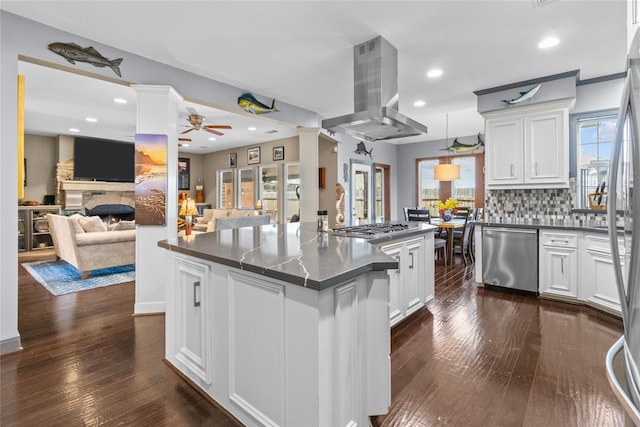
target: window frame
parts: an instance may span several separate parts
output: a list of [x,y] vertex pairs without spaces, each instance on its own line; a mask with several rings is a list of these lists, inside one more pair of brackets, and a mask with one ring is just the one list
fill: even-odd
[[[474,153],[444,156],[437,156],[416,158],[416,185],[415,198],[416,206],[420,206],[421,183],[420,176],[420,163],[423,161],[438,160],[440,164],[446,164],[451,163],[453,159],[465,157],[475,157],[475,192],[474,203],[475,207],[484,207],[485,202],[484,157],[484,152]],[[438,193],[440,200],[445,200],[452,195],[452,182],[440,181]]]
[[575,209],[582,209],[591,210],[586,198],[581,197],[582,189],[582,183],[578,169],[579,149],[578,145],[579,141],[578,135],[580,122],[591,120],[602,119],[610,117],[619,120],[619,108],[611,108],[580,113],[570,114],[569,125],[570,130],[569,134],[570,146],[570,170],[569,177],[575,184],[573,192],[575,199]]

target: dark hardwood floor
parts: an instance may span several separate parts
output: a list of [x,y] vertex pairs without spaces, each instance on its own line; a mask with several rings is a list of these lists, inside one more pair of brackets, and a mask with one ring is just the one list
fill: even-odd
[[[624,412],[609,387],[604,370],[605,353],[623,331],[621,321],[593,309],[549,301],[529,296],[475,287],[473,268],[458,262],[453,266],[436,265],[436,298],[423,310],[392,331],[392,404],[389,414],[372,419],[374,426],[625,426]],[[204,399],[174,373],[162,360],[164,351],[163,316],[131,317],[134,300],[134,284],[128,283],[54,298],[20,266],[19,273],[19,326],[24,350],[1,357],[0,425],[5,426],[33,426],[120,425],[157,426],[236,425],[224,413]]]

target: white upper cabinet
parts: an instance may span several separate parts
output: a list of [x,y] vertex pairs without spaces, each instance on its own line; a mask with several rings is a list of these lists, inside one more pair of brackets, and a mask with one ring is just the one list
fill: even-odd
[[487,188],[569,188],[569,154],[568,113],[569,101],[558,101],[553,103],[541,104],[530,107],[522,107],[483,114],[486,119],[486,132],[485,151],[487,184]]

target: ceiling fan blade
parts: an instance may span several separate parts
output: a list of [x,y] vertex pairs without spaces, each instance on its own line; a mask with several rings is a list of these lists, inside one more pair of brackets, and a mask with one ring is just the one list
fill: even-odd
[[191,129],[186,130],[182,132],[181,133],[181,134],[185,134],[194,130],[195,130],[195,128],[191,128]]
[[207,128],[202,129],[208,132],[219,136],[223,136],[224,134],[215,130]]
[[193,108],[192,107],[188,107],[186,108],[187,110],[190,114],[191,115],[199,115],[197,111]]
[[205,128],[225,129],[231,129],[233,128],[229,125],[206,125]]
[[191,142],[193,140],[189,138],[178,138],[178,142],[179,141]]

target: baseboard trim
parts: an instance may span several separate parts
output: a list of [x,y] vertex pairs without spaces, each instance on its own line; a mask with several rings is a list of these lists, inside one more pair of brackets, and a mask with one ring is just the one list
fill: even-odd
[[148,303],[134,303],[134,311],[133,316],[143,315],[147,315],[164,314],[166,310],[165,311],[165,306],[166,306],[165,302],[152,302]]
[[8,353],[15,352],[22,350],[21,341],[19,334],[18,336],[6,339],[0,341],[0,354],[4,354]]

